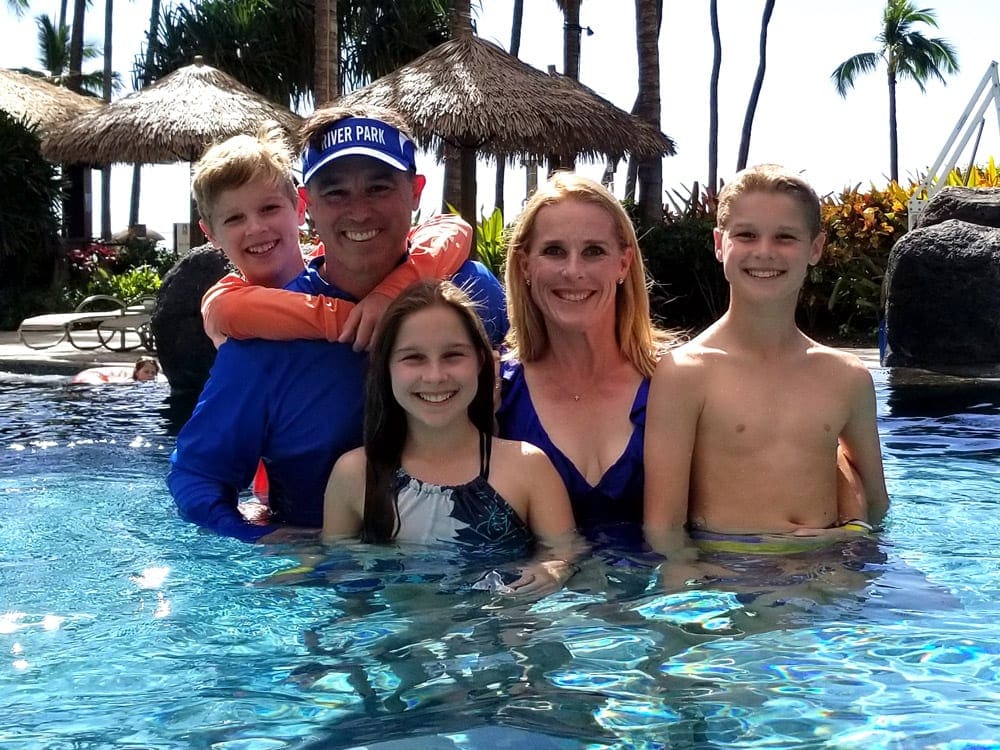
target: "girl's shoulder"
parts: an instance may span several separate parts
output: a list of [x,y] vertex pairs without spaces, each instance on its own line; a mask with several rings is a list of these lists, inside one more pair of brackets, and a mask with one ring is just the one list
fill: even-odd
[[539,448],[533,444],[525,441],[493,437],[491,465],[501,471],[515,471],[530,482],[532,476],[531,472],[538,468],[551,463],[547,455]]
[[364,475],[366,467],[366,457],[364,448],[360,447],[348,451],[340,456],[334,464],[334,472],[353,475]]

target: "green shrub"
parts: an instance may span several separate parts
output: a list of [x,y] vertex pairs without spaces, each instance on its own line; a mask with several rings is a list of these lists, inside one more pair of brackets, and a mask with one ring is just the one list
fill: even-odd
[[800,323],[811,335],[869,342],[875,341],[882,308],[882,286],[890,250],[897,239],[907,231],[907,201],[914,188],[905,189],[893,182],[883,190],[873,187],[862,193],[858,188],[846,189],[836,196],[825,198],[821,206],[821,219],[827,238],[825,250],[818,264],[810,269],[799,300],[798,313]]
[[160,276],[152,266],[144,265],[119,274],[112,274],[102,268],[98,268],[89,283],[85,291],[85,296],[96,294],[104,294],[113,296],[127,303],[134,301],[143,296],[155,296],[161,284]]
[[503,279],[506,248],[507,234],[501,209],[496,207],[490,216],[483,216],[476,230],[476,251],[477,259],[489,268],[497,278]]
[[[663,222],[651,227],[636,225],[639,242],[652,284],[650,302],[654,318],[664,326],[697,332],[713,322],[725,311],[728,303],[728,288],[721,266],[715,258],[712,232],[715,225],[716,205],[714,197],[695,186],[684,194],[677,190],[672,191],[671,205],[666,208]],[[634,206],[624,201],[626,210],[637,223]]]
[[0,194],[3,198],[0,208],[0,289],[27,290],[43,288],[51,284],[55,276],[59,249],[59,228],[58,207],[62,193],[56,169],[41,157],[39,139],[36,129],[0,110]]

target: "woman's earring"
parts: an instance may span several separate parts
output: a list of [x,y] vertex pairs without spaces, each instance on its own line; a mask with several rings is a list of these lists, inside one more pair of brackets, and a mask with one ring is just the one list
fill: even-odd
[[623,284],[624,280],[624,278],[620,278],[617,280],[617,284],[620,286]]
[[526,279],[526,286],[529,287],[531,286],[531,281],[530,279]]

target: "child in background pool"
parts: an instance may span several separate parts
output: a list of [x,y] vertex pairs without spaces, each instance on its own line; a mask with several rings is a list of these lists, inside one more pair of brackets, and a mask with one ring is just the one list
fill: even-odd
[[[647,411],[645,527],[653,547],[671,549],[684,537],[679,532],[688,523],[693,533],[835,535],[881,522],[888,506],[876,420],[876,401],[871,375],[857,356],[821,345],[805,336],[795,325],[796,302],[808,268],[819,260],[826,237],[820,229],[819,199],[803,179],[775,165],[762,165],[742,171],[721,191],[714,248],[730,286],[730,305],[723,317],[696,338],[664,355],[653,377]],[[838,444],[856,472],[867,507],[849,492],[838,505]]]
[[488,548],[516,551],[530,546],[533,534],[548,552],[523,568],[521,577],[509,585],[519,593],[540,593],[554,589],[570,577],[576,537],[573,518],[564,485],[545,454],[530,444],[492,437],[495,376],[491,345],[470,299],[450,282],[421,282],[403,293],[388,309],[372,355],[367,385],[364,437],[366,446],[341,456],[331,474],[324,499],[324,540],[358,536],[368,542],[454,543],[478,552]]
[[136,360],[133,370],[132,380],[137,381],[151,381],[156,379],[159,374],[159,366],[155,358],[141,357]]

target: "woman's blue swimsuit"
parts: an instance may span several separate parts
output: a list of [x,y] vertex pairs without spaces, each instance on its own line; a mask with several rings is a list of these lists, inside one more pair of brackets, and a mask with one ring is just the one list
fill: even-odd
[[625,523],[638,526],[642,523],[644,479],[643,459],[644,430],[649,381],[645,378],[638,387],[630,414],[633,430],[624,452],[593,487],[577,468],[550,439],[538,417],[520,363],[506,361],[501,364],[502,403],[497,415],[501,437],[525,441],[539,447],[550,459],[567,487],[578,529],[592,539],[597,530]]

